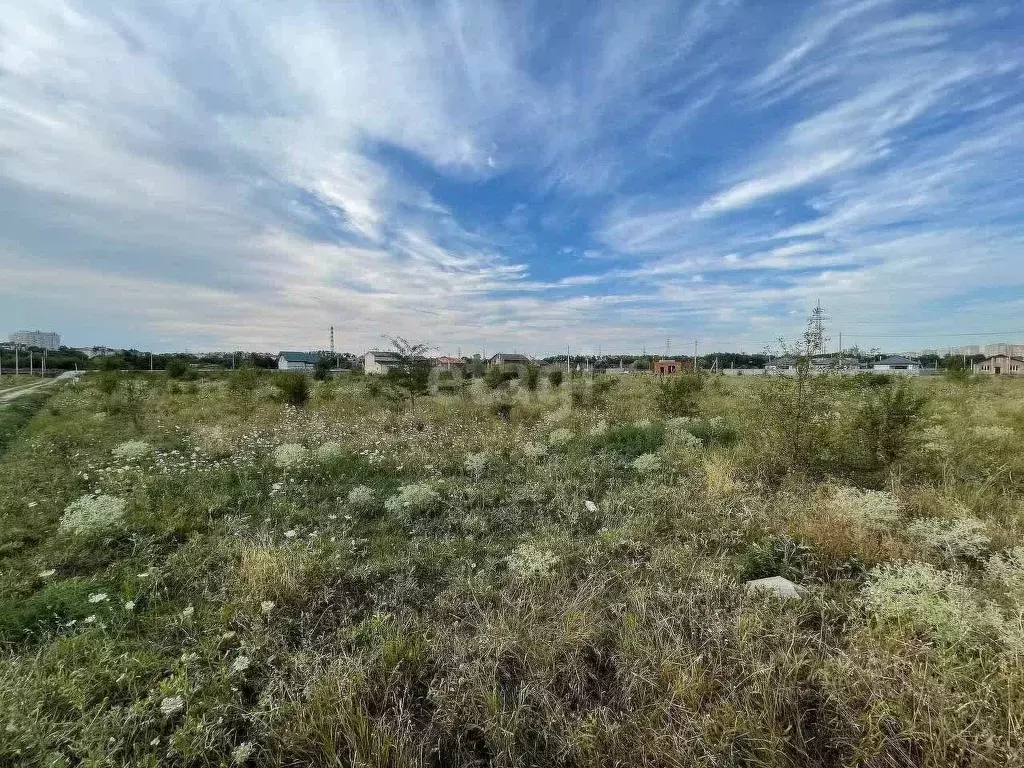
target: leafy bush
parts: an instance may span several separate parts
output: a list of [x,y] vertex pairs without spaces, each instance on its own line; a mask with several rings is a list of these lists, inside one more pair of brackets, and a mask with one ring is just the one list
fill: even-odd
[[691,419],[685,424],[685,429],[700,440],[703,445],[710,447],[718,446],[727,447],[735,444],[739,436],[737,430],[717,416],[709,419]]
[[905,377],[890,377],[885,387],[878,387],[865,395],[853,418],[852,430],[859,453],[870,467],[886,467],[906,456],[912,444],[912,440],[927,402],[927,398],[915,392],[911,381]]
[[660,380],[656,399],[658,410],[667,417],[691,416],[698,412],[698,396],[704,386],[704,378],[697,373],[684,373],[679,375],[665,376]]
[[304,374],[297,372],[283,372],[275,375],[274,384],[281,398],[285,403],[298,407],[304,406],[309,401],[310,389],[309,380]]
[[564,373],[560,368],[552,369],[548,374],[548,380],[552,388],[559,388],[563,381]]
[[497,390],[502,388],[508,384],[515,376],[514,371],[506,370],[500,365],[489,365],[484,376],[484,381],[487,388],[491,390]]
[[110,396],[114,394],[120,386],[122,379],[121,374],[115,370],[105,370],[96,375],[95,382],[98,391],[103,395]]
[[523,378],[523,384],[527,391],[534,392],[539,388],[540,368],[535,365],[528,365],[525,370],[525,374]]
[[326,380],[330,375],[332,366],[332,362],[327,356],[322,356],[317,359],[314,368],[313,376],[315,380],[322,381]]
[[243,366],[231,372],[228,378],[228,387],[231,392],[238,394],[245,394],[253,392],[259,385],[260,374],[258,370],[251,366]]
[[612,427],[600,437],[591,439],[593,448],[606,450],[630,462],[645,454],[654,454],[665,441],[665,429],[663,424],[659,423],[651,424],[631,424]]
[[168,378],[173,379],[183,379],[187,376],[189,369],[189,365],[183,360],[179,358],[173,358],[165,364],[165,372]]

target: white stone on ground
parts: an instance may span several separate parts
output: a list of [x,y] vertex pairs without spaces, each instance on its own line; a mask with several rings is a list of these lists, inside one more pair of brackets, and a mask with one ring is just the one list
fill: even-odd
[[804,587],[802,587],[780,576],[764,578],[748,581],[744,584],[748,592],[761,591],[767,591],[773,593],[777,596],[785,599],[796,598],[800,597]]

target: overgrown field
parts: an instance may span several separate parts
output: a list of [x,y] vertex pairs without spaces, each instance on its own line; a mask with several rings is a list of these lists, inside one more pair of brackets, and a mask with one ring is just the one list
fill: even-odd
[[[649,377],[571,382],[530,392],[497,380],[399,403],[361,377],[317,384],[304,407],[280,403],[272,376],[246,372],[191,382],[100,374],[59,390],[0,449],[0,764],[23,766],[461,766],[1024,766],[1024,382],[1001,380],[679,379],[668,389]],[[799,600],[746,591],[743,581],[778,574],[806,588]]]

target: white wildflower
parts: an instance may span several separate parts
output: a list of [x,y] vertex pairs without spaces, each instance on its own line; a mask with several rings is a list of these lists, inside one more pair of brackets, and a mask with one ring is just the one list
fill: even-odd
[[260,603],[261,612],[265,614],[269,614],[275,607],[275,601],[265,600]]
[[284,532],[284,536],[287,538],[295,538],[298,534],[295,529],[290,529]]
[[427,482],[402,486],[397,494],[388,498],[385,504],[385,509],[392,514],[407,512],[415,514],[427,513],[435,509],[440,501],[440,497]]
[[230,670],[232,674],[237,674],[243,672],[248,669],[251,663],[249,657],[244,655],[240,655],[234,659],[231,665]]
[[235,747],[232,751],[232,761],[237,765],[242,765],[247,762],[252,755],[255,749],[252,742],[245,742]]
[[864,527],[874,531],[887,531],[899,521],[899,501],[890,493],[882,491],[860,490],[855,488],[841,487],[834,491],[830,499],[830,506],[838,513],[850,519],[861,523]]
[[594,502],[590,500],[585,500],[584,503],[585,508],[591,513],[598,513],[599,509],[598,505]]
[[535,460],[546,456],[548,451],[547,445],[537,442],[528,441],[523,444],[522,451],[527,458]]
[[308,452],[306,448],[301,445],[294,443],[286,443],[278,446],[274,449],[273,458],[275,465],[281,468],[289,468],[302,463],[308,458]]
[[181,611],[181,618],[189,618],[194,615],[195,610],[194,606],[189,606]]
[[635,459],[632,463],[633,469],[640,474],[646,476],[650,476],[658,474],[662,469],[662,462],[660,457],[653,453],[645,453]]
[[96,622],[98,617],[95,615],[91,615],[83,619],[83,623],[90,624],[94,623]]
[[532,544],[523,544],[516,548],[508,558],[508,564],[510,571],[522,576],[543,576],[549,574],[558,563],[559,559],[552,551],[540,549]]
[[136,603],[130,600],[124,603],[124,608],[125,610],[130,611],[134,610]]
[[94,604],[105,602],[109,599],[107,593],[95,593],[88,596],[88,602]]
[[919,519],[910,524],[907,531],[911,538],[915,539],[928,548],[934,550],[946,560],[951,561],[961,558],[978,558],[990,544],[990,537],[985,533],[986,525],[978,519],[968,517],[954,520],[935,518]]
[[603,419],[599,421],[591,428],[589,433],[591,437],[598,438],[603,436],[609,431],[609,423]]
[[44,571],[43,571],[38,574],[40,578],[50,578],[56,574],[56,569],[49,569]]
[[1013,437],[1015,433],[1012,428],[1002,425],[978,425],[973,427],[972,431],[975,436],[985,441],[996,442],[1002,441]]
[[373,506],[375,502],[375,495],[372,489],[363,485],[357,485],[350,490],[346,498],[348,505],[359,510],[366,510]]
[[317,447],[316,452],[317,459],[321,461],[328,461],[343,455],[343,448],[341,444],[336,442],[327,442]]
[[138,460],[149,456],[153,451],[152,446],[147,442],[140,440],[129,440],[118,445],[111,451],[114,457],[124,460]]
[[565,445],[573,439],[574,435],[570,429],[564,427],[560,427],[552,431],[547,439],[551,445],[560,446]]
[[160,706],[161,712],[166,716],[171,716],[182,710],[184,706],[184,701],[182,697],[178,696],[170,696],[165,698],[161,701]]
[[85,495],[70,503],[65,509],[60,521],[59,527],[61,531],[77,534],[86,534],[116,526],[122,521],[125,505],[125,500],[107,495]]
[[467,473],[475,477],[481,476],[487,468],[488,458],[486,452],[470,453],[464,463]]

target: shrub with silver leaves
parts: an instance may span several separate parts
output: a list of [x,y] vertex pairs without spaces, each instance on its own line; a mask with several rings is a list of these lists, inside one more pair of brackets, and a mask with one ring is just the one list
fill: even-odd
[[907,529],[909,536],[940,555],[944,560],[951,561],[962,558],[979,558],[990,545],[990,538],[985,532],[985,524],[976,518],[965,518],[950,520],[935,518],[915,520]]
[[884,491],[863,490],[847,487],[840,487],[833,492],[829,501],[831,507],[843,516],[860,523],[866,528],[873,531],[887,531],[899,521],[899,502],[892,494]]
[[910,624],[929,631],[937,640],[950,645],[960,644],[976,633],[999,634],[1003,631],[1003,618],[997,607],[983,601],[976,591],[967,585],[961,572],[942,571],[927,563],[910,562],[887,565],[873,570],[869,580],[862,590],[862,600],[868,611],[883,621],[898,624]]

